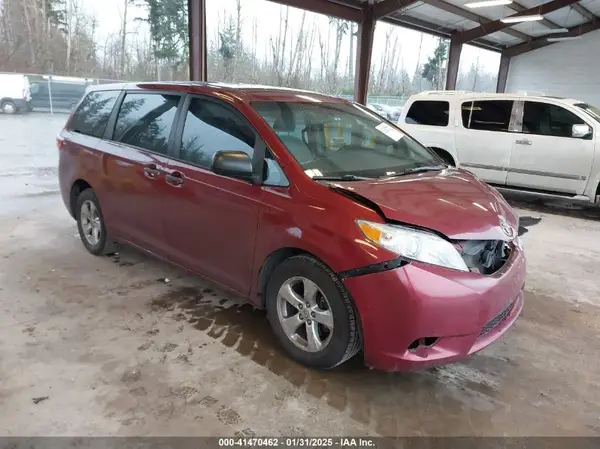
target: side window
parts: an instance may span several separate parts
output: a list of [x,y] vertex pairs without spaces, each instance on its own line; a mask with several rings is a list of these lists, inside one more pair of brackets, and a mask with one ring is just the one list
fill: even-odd
[[508,132],[511,119],[513,104],[513,100],[484,100],[482,101],[466,102],[461,104],[462,120],[463,126],[469,129],[503,132]]
[[448,126],[449,122],[449,102],[445,101],[415,101],[411,106],[406,117],[406,123],[434,126]]
[[560,137],[572,137],[572,126],[578,124],[585,124],[585,121],[569,111],[559,106],[545,103],[526,101],[524,107],[522,129],[523,133]]
[[167,154],[169,138],[179,102],[181,96],[141,93],[127,93],[121,107],[117,119],[113,140],[163,154]]
[[242,151],[252,157],[255,143],[255,135],[253,129],[240,117],[227,107],[216,102],[197,98],[192,98],[185,120],[179,157],[188,162],[204,167],[209,168],[215,153],[220,150],[231,150]]
[[40,91],[40,84],[38,83],[34,83],[30,84],[30,94],[33,95],[38,95]]
[[289,181],[285,175],[283,171],[276,161],[271,151],[267,148],[266,150],[264,164],[263,180],[263,184],[268,185],[285,187],[289,186]]
[[74,113],[69,125],[69,128],[73,131],[86,135],[99,138],[103,137],[108,121],[120,92],[116,91],[94,91],[87,95]]

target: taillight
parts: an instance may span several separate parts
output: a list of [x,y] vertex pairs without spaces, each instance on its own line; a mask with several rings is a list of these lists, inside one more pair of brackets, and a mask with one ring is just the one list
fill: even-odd
[[57,137],[56,139],[56,143],[58,150],[62,150],[64,147],[65,140],[61,137]]

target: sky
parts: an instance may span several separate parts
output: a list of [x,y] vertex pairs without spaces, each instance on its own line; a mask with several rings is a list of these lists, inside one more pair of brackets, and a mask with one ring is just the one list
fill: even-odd
[[[373,49],[372,61],[375,65],[380,61],[385,48],[386,34],[392,29],[391,42],[398,36],[401,47],[401,66],[410,74],[414,73],[420,56],[421,65],[427,61],[427,57],[432,54],[438,42],[436,37],[380,22],[376,26]],[[259,47],[256,52],[266,52],[270,36],[275,36],[277,31],[273,24],[279,24],[282,6],[265,0],[242,0],[243,36],[248,42],[252,42],[252,31],[254,22],[258,33]],[[119,33],[123,16],[124,0],[75,0],[81,3],[85,10],[95,15],[98,21],[97,33],[99,42],[103,42],[107,36]],[[484,72],[497,73],[501,56],[497,53],[465,45],[461,54],[460,71],[466,71],[476,62]],[[217,36],[219,25],[227,14],[235,14],[235,0],[207,0],[207,32],[210,39]],[[145,15],[143,8],[128,6],[128,29],[147,34],[147,27],[134,19]],[[328,27],[328,17],[307,12],[307,20],[316,20],[319,31],[326,35]],[[302,14],[301,10],[290,8],[290,30],[298,29]],[[342,46],[341,59],[347,63],[349,52],[349,37]],[[419,48],[422,34],[423,38],[420,53]]]

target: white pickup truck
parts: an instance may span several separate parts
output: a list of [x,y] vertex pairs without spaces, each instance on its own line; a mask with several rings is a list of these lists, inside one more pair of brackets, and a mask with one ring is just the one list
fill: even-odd
[[456,91],[429,91],[412,96],[404,106],[399,125],[420,142],[436,151],[447,163],[465,168],[496,187],[600,203],[600,109],[581,101],[528,93],[508,94],[492,94]]

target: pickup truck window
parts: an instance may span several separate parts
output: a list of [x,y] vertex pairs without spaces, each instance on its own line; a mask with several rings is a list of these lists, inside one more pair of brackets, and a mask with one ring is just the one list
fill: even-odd
[[416,100],[410,107],[406,117],[406,123],[433,126],[448,126],[449,122],[449,102],[445,101],[432,101]]
[[560,137],[571,137],[572,133],[572,126],[578,124],[585,124],[585,121],[580,118],[563,107],[547,103],[539,102],[526,101],[524,105],[522,128],[522,133]]
[[462,122],[464,127],[469,129],[502,132],[508,132],[510,123],[513,104],[513,100],[483,100],[479,101],[464,102],[461,106]]

